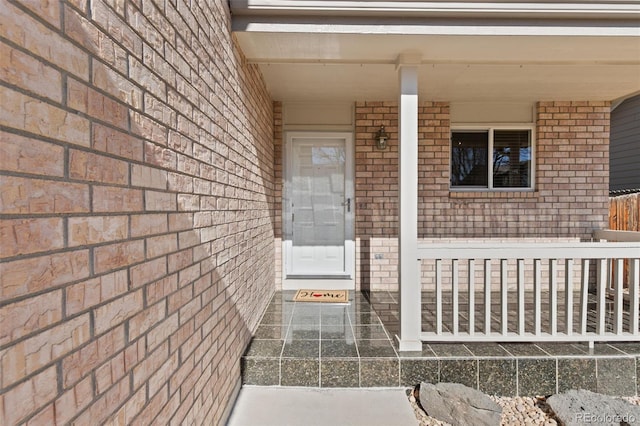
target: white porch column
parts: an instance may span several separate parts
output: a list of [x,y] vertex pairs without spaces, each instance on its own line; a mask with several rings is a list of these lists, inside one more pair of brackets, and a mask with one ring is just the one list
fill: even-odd
[[420,57],[415,55],[399,55],[398,62],[399,86],[399,226],[399,276],[400,298],[400,326],[399,347],[400,351],[420,351],[422,346],[420,341],[421,325],[421,296],[420,265],[417,257],[418,189],[418,66],[420,62]]

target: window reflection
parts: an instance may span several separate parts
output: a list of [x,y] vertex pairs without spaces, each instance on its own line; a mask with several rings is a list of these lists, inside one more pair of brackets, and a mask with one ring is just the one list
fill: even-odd
[[452,137],[451,166],[451,186],[473,186],[488,187],[487,159],[488,145],[488,132],[453,132]]
[[529,131],[523,130],[502,130],[494,132],[493,155],[493,186],[498,188],[519,187],[528,187],[529,183],[531,152],[529,137]]
[[345,146],[331,145],[318,145],[314,141],[309,143],[298,143],[294,148],[294,153],[296,157],[292,179],[292,207],[293,219],[292,240],[293,246],[344,246],[345,214],[344,202],[345,184],[344,172],[346,156]]
[[337,165],[341,165],[345,163],[345,156],[346,154],[344,148],[340,147],[324,146],[321,147],[315,146],[311,148],[312,156],[312,161],[314,165],[325,165],[330,164]]

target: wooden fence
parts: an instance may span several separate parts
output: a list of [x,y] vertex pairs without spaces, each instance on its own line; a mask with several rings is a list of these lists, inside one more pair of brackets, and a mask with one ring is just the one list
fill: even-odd
[[[609,229],[617,231],[640,231],[640,193],[628,194],[609,198]],[[623,285],[625,289],[628,288],[631,270],[628,260],[625,259],[623,269]],[[612,271],[613,277],[611,282],[616,284],[615,271]],[[609,240],[615,241],[614,238]]]
[[634,231],[640,231],[640,193],[636,193],[609,198],[609,229],[613,230]]

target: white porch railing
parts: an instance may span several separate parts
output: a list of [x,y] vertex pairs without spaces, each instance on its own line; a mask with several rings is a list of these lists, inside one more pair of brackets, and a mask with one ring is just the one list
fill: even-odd
[[[640,242],[632,242],[550,243],[426,244],[418,245],[418,258],[422,268],[422,283],[411,289],[414,298],[422,299],[422,311],[417,313],[401,306],[401,340],[415,340],[416,336],[403,335],[404,321],[419,321],[421,333],[417,339],[426,342],[459,342],[480,341],[485,342],[600,341],[640,341],[639,317],[640,277]],[[630,271],[628,289],[623,289],[622,272],[624,259],[628,259]]]

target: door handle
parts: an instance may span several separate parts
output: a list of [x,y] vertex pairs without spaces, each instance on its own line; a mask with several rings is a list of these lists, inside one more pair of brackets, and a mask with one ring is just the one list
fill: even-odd
[[347,212],[350,212],[351,208],[351,198],[347,198],[346,203],[345,203],[347,208]]

